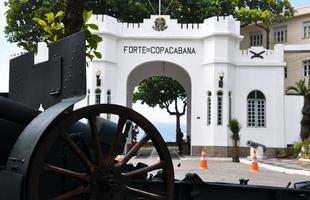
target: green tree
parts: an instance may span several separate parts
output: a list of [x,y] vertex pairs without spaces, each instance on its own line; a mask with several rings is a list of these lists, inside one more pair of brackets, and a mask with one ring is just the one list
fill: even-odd
[[259,1],[243,0],[239,0],[238,4],[238,8],[234,14],[237,19],[241,21],[241,26],[243,27],[248,25],[253,24],[262,29],[266,32],[266,48],[269,49],[270,47],[270,41],[269,36],[272,25],[276,23],[280,23],[286,20],[294,15],[295,11],[288,0],[263,0]]
[[45,15],[46,20],[38,18],[37,17],[33,18],[33,21],[37,22],[42,28],[44,30],[45,34],[43,37],[43,41],[45,41],[48,43],[50,43],[56,41],[64,36],[65,31],[64,24],[63,24],[61,19],[64,13],[63,11],[58,11],[55,15],[53,12],[47,13]]
[[[65,37],[65,28],[62,17],[65,13],[63,11],[59,11],[55,14],[51,12],[45,14],[45,19],[42,19],[37,17],[33,18],[33,21],[37,22],[41,27],[44,30],[45,34],[43,37],[43,41],[50,43],[56,41],[61,38]],[[96,51],[99,43],[103,40],[102,39],[101,37],[97,35],[92,33],[90,30],[94,30],[98,31],[98,27],[96,24],[88,23],[87,24],[88,20],[92,17],[92,11],[88,11],[84,10],[83,12],[82,19],[82,26],[80,30],[77,31],[85,31],[86,35],[86,55],[91,61],[94,57],[101,58],[101,53]]]
[[[225,16],[232,15],[238,0],[176,0],[172,1],[162,1],[161,14],[170,15],[172,19],[177,19],[181,23],[201,23],[205,19],[216,15],[221,16]],[[142,0],[129,1],[119,0],[94,0],[88,2],[88,6],[94,10],[94,13],[101,14],[105,14],[116,17],[121,21],[130,22],[142,22],[144,18],[148,18],[152,15],[158,14],[158,0],[148,0],[150,1]]]
[[239,133],[241,129],[241,127],[237,119],[231,119],[230,121],[229,119],[228,127],[231,132],[232,133],[231,138],[233,142],[232,159],[233,162],[239,162],[239,150],[238,143],[240,139],[240,137]]
[[[180,123],[180,117],[184,115],[186,111],[187,102],[186,93],[183,87],[177,81],[172,79],[173,78],[159,76],[155,76],[144,80],[139,83],[137,91],[133,93],[133,102],[141,101],[142,104],[146,104],[151,107],[155,107],[158,106],[162,109],[166,109],[166,110],[170,115],[174,115],[176,118],[176,141],[179,147],[179,152],[182,153],[183,134],[181,130]],[[182,109],[180,112],[178,104],[181,101],[183,104]],[[171,104],[175,108],[171,111]]]
[[302,141],[310,140],[310,76],[308,82],[308,87],[306,86],[305,79],[300,79],[299,81],[295,82],[295,86],[291,86],[287,87],[286,92],[287,95],[302,95],[304,98],[304,103],[301,113],[302,111],[302,119],[300,123],[301,123],[300,137],[301,137]]
[[56,13],[56,11],[62,10],[66,13],[63,17],[63,22],[65,29],[65,35],[67,36],[72,34],[81,30],[83,26],[83,11],[88,10],[83,0],[39,0],[41,1],[33,0],[6,0],[5,4],[8,8],[6,14],[6,18],[7,24],[5,28],[5,33],[7,38],[9,42],[16,43],[20,47],[26,50],[30,51],[36,49],[36,44],[42,40],[42,38],[45,34],[44,30],[35,22],[32,19],[36,17],[41,19],[45,17],[45,14],[50,13]]
[[303,95],[303,97],[306,93],[308,89],[305,82],[305,79],[301,79],[295,82],[295,86],[288,86],[286,90],[286,94],[289,95]]
[[[106,14],[115,17],[120,21],[129,22],[142,22],[144,18],[149,18],[151,15],[158,14],[158,0],[152,0],[148,1],[144,0],[83,0],[39,0],[5,0],[6,4],[8,7],[8,11],[6,12],[7,24],[5,28],[5,32],[9,42],[13,42],[26,50],[35,50],[37,44],[45,34],[43,30],[36,23],[32,21],[32,18],[37,17],[42,19],[46,13],[52,12],[56,14],[56,11],[63,10],[65,14],[63,18],[63,22],[65,27],[65,34],[69,35],[80,30],[83,25],[83,10],[93,10],[95,14]],[[173,18],[178,19],[180,23],[201,23],[203,20],[212,16],[225,16],[233,14],[233,13],[237,0],[176,0],[172,1],[162,1],[162,14],[169,14]]]
[[7,24],[5,28],[5,33],[7,38],[9,42],[16,43],[20,47],[24,48],[26,50],[33,50],[36,48],[36,44],[42,40],[40,36],[44,35],[44,31],[31,19],[38,16],[42,16],[46,13],[49,12],[50,8],[54,8],[56,10],[60,10],[63,5],[63,0],[44,0],[40,1],[34,0],[6,0],[5,5],[9,7],[6,13],[6,18]]

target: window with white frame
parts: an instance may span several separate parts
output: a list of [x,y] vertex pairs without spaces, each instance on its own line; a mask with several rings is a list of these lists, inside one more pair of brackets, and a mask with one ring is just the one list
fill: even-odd
[[303,76],[306,76],[304,77],[309,76],[310,76],[310,60],[303,60]]
[[211,123],[211,91],[208,91],[207,104],[207,125],[210,125]]
[[287,26],[283,26],[275,28],[274,29],[274,43],[286,42],[287,40]]
[[303,22],[303,38],[310,38],[310,21],[306,21],[308,22]]
[[253,46],[262,46],[263,42],[263,37],[262,32],[258,31],[259,32],[250,32],[250,45]]
[[223,93],[222,91],[218,91],[217,94],[217,125],[223,125]]
[[247,97],[247,126],[250,127],[265,127],[266,125],[266,101],[265,97],[263,93],[257,90],[253,90],[255,91],[250,92]]

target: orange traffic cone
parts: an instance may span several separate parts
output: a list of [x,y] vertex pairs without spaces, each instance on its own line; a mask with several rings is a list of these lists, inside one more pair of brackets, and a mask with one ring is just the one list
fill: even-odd
[[252,162],[250,166],[250,170],[254,172],[258,172],[259,171],[257,159],[256,155],[256,151],[254,149],[253,151],[252,158]]
[[202,147],[201,159],[200,164],[200,169],[207,169],[208,167],[206,159],[206,152],[205,147]]

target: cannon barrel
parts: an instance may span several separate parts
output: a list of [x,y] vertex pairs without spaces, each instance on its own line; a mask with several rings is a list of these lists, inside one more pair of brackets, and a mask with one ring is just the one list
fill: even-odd
[[251,141],[252,140],[248,140],[247,143],[247,145],[253,148],[256,148],[260,146],[262,147],[264,152],[266,151],[267,147],[265,145]]
[[[25,105],[4,97],[0,97],[0,122],[1,138],[6,142],[0,145],[0,166],[4,166],[6,163],[9,155],[16,141],[26,126],[36,117],[42,112]],[[100,137],[100,142],[101,140],[103,155],[110,147],[113,136],[116,132],[117,124],[108,120],[96,116],[96,122]],[[91,144],[90,129],[88,123],[76,122],[70,127],[69,132],[72,136],[79,137],[85,141],[89,145]],[[130,130],[127,126],[123,134],[123,137],[118,148],[118,154],[122,153],[125,145],[126,139]]]
[[8,98],[2,97],[0,95],[0,119],[3,119],[12,122],[21,126],[27,126],[36,116],[40,114],[40,111],[34,109],[30,107]]
[[1,131],[0,136],[4,142],[0,146],[0,166],[4,166],[15,142],[23,130],[23,129],[41,112],[32,108],[19,103],[13,100],[4,97],[0,97],[0,129]]

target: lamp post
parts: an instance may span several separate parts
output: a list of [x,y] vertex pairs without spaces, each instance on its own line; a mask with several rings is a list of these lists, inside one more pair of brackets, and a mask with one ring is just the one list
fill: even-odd
[[101,71],[98,69],[97,68],[95,72],[96,78],[96,82],[95,97],[95,102],[96,104],[100,104],[101,102],[101,91],[100,87],[101,85],[101,81],[100,77],[101,75]]
[[[111,89],[107,90],[107,104],[110,104],[111,102],[111,90],[109,90]],[[109,112],[107,115],[107,119],[110,120],[111,120],[111,115]]]
[[222,70],[219,74],[219,80],[218,85],[219,83],[219,88],[223,88],[223,83],[224,73]]
[[101,77],[101,72],[98,68],[95,72],[96,76],[96,86],[101,86],[101,82],[100,75]]

